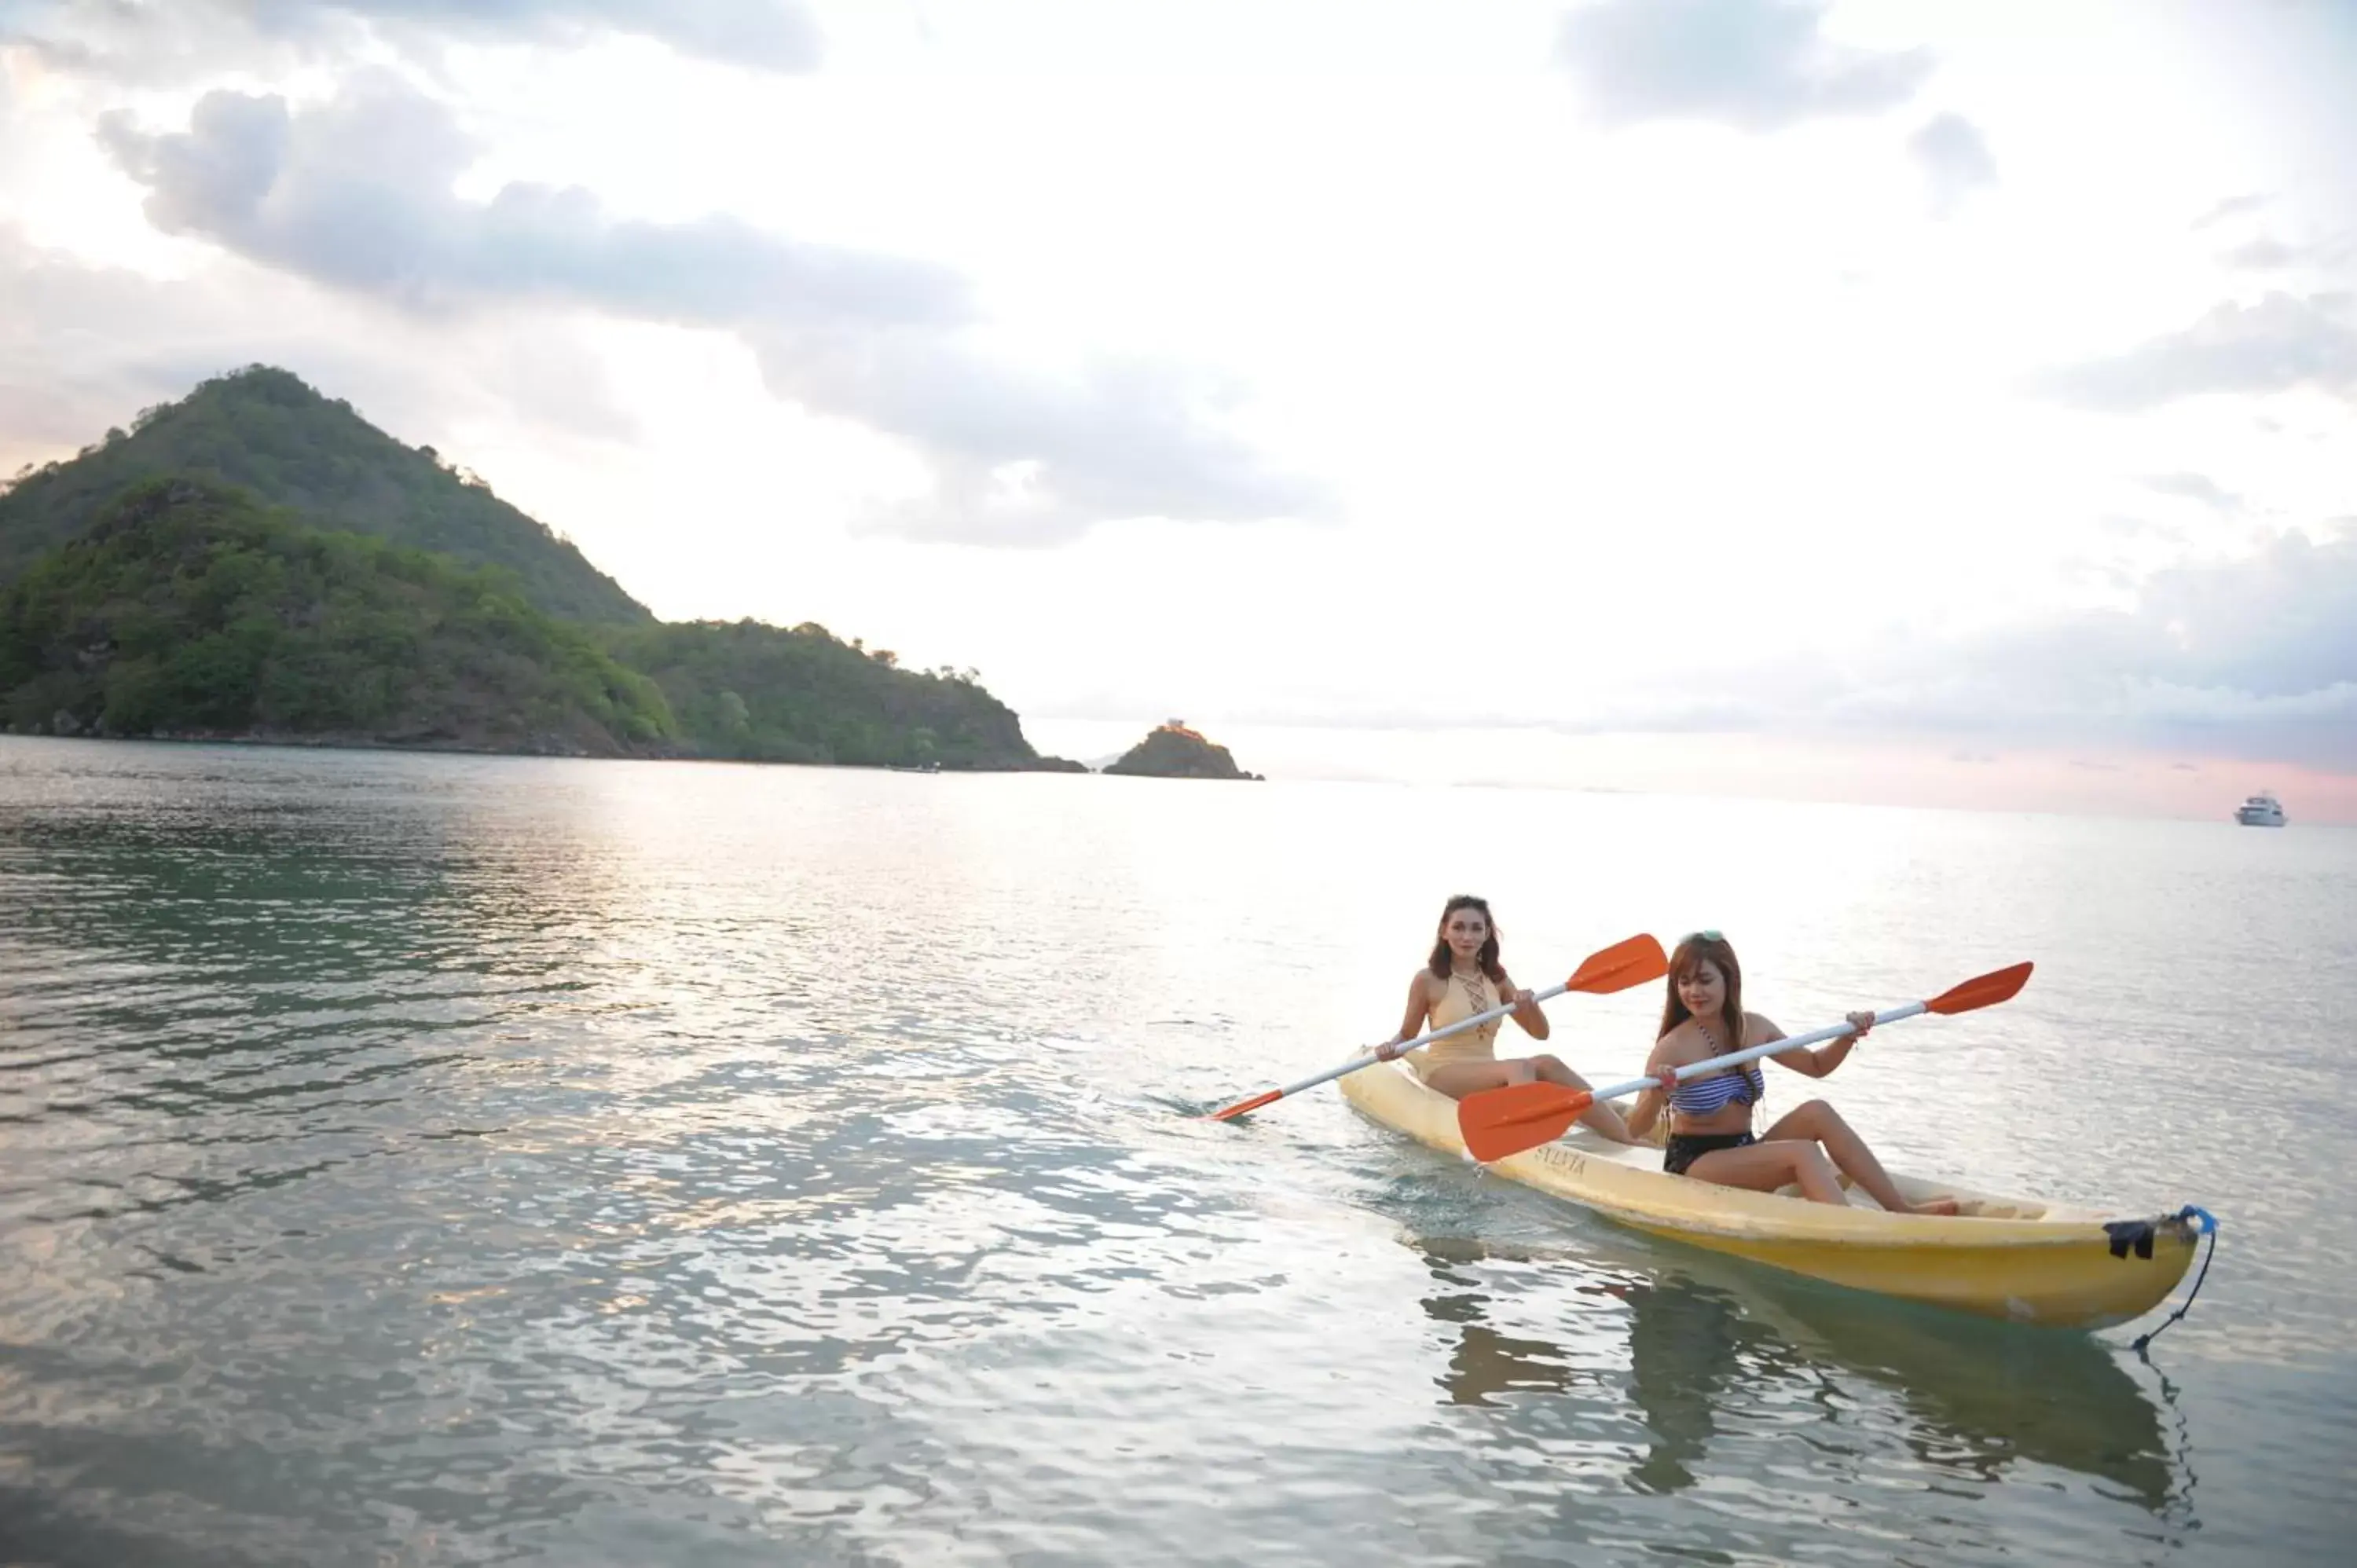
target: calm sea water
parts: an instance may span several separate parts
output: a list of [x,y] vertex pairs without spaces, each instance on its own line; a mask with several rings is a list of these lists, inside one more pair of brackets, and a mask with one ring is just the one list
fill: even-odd
[[[66,1564],[1292,1563],[2343,1563],[2352,1525],[2357,1225],[2347,1174],[2357,1045],[2357,832],[1589,795],[438,757],[0,739],[0,1561]],[[1494,900],[1518,979],[1543,985],[1609,940],[1718,926],[1746,956],[1753,1004],[1796,1031],[2030,957],[2038,976],[2004,1008],[1890,1027],[1822,1087],[1897,1165],[2145,1214],[2198,1201],[2224,1221],[2215,1267],[2192,1313],[2137,1359],[2124,1331],[2060,1336],[1900,1308],[1646,1240],[1409,1144],[1320,1090],[1228,1126],[1184,1114],[1327,1064],[1389,1032],[1443,897],[1466,887]],[[1641,1066],[1658,996],[1554,1001],[1557,1052],[1615,1079]],[[1818,1086],[1773,1073],[1770,1110]]]

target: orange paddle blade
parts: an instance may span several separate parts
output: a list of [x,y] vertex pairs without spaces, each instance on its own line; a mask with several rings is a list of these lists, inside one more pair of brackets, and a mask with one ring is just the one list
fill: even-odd
[[1667,959],[1659,942],[1650,934],[1639,934],[1588,956],[1566,983],[1566,990],[1608,994],[1663,977],[1667,973]]
[[1283,1097],[1283,1090],[1270,1090],[1232,1104],[1210,1114],[1203,1119],[1227,1120],[1270,1103]]
[[1458,1116],[1460,1135],[1473,1158],[1485,1164],[1558,1138],[1593,1104],[1593,1094],[1543,1081],[1478,1092],[1460,1101]]
[[2033,964],[2026,961],[1965,982],[1924,1004],[1927,1011],[1948,1015],[2006,1002],[2020,991],[2032,972]]

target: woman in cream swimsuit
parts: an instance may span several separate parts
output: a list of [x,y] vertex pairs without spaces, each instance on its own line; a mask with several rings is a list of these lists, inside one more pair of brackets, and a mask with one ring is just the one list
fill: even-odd
[[[1402,1028],[1390,1043],[1398,1044],[1512,1001],[1516,1005],[1512,1016],[1527,1035],[1544,1041],[1551,1032],[1549,1021],[1528,990],[1516,988],[1500,961],[1499,934],[1484,899],[1459,895],[1447,902],[1428,963],[1412,977]],[[1500,1021],[1494,1020],[1421,1047],[1402,1058],[1431,1088],[1456,1100],[1480,1090],[1542,1080],[1584,1090],[1590,1086],[1553,1055],[1500,1060],[1494,1051]],[[1599,1102],[1578,1120],[1616,1143],[1637,1144],[1614,1107]]]

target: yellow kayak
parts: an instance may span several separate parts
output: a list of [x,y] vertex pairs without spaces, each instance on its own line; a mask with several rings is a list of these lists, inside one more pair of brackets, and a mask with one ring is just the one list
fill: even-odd
[[[1488,1169],[1644,1231],[1834,1283],[2001,1319],[2060,1327],[2095,1328],[2129,1321],[2158,1305],[2183,1277],[2201,1233],[2190,1219],[2175,1216],[2118,1223],[2096,1211],[1988,1194],[1891,1173],[1898,1187],[1910,1201],[1949,1196],[1961,1205],[1957,1217],[1892,1214],[1854,1188],[1847,1207],[1810,1202],[1790,1187],[1779,1193],[1751,1192],[1665,1173],[1658,1147],[1620,1145],[1577,1126],[1566,1137],[1498,1160]],[[1455,1101],[1430,1089],[1401,1064],[1378,1063],[1340,1079],[1342,1095],[1364,1114],[1437,1150],[1464,1155]]]

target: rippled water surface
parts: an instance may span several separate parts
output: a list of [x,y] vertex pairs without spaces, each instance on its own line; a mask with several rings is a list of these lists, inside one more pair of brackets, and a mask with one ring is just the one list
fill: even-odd
[[[2357,1032],[2357,832],[1523,792],[457,758],[0,739],[0,1562],[87,1563],[2345,1563],[2357,1364],[2347,1341],[2357,1241],[2347,1170]],[[2192,1314],[2136,1359],[2126,1330],[2061,1336],[1902,1309],[1644,1239],[1407,1144],[1320,1090],[1230,1125],[1186,1113],[1328,1064],[1389,1031],[1443,897],[1464,887],[1493,898],[1518,981],[1543,985],[1609,940],[1717,926],[1742,948],[1752,1004],[1795,1031],[2031,957],[2038,977],[2004,1008],[1890,1027],[1822,1087],[1896,1165],[2140,1214],[2201,1202],[2223,1219],[2217,1265]],[[1552,1002],[1558,1053],[1615,1079],[1641,1066],[1658,994]],[[1770,1109],[1803,1099],[1802,1079],[1775,1072]]]

